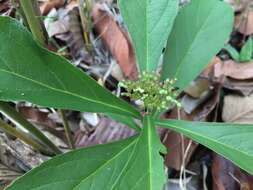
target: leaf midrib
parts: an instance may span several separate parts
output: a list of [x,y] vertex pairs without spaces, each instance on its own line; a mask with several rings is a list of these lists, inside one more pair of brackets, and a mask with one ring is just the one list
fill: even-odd
[[216,8],[212,8],[212,9],[206,19],[203,23],[204,24],[201,24],[200,28],[194,37],[191,44],[190,42],[191,45],[187,48],[187,50],[185,54],[184,54],[180,60],[176,70],[174,78],[175,77],[176,79],[179,72],[180,72],[181,66],[183,63],[183,61],[184,63],[186,58],[189,54],[189,53],[193,46],[193,42],[195,42],[196,39],[202,31],[202,29],[206,24],[209,19],[211,14],[215,9]]
[[8,73],[18,77],[22,79],[26,80],[43,87],[47,88],[51,90],[73,96],[83,100],[92,102],[98,104],[99,104],[112,108],[116,110],[119,110],[129,114],[133,116],[135,116],[134,114],[126,109],[126,110],[119,107],[114,106],[110,104],[107,104],[103,102],[87,98],[83,96],[81,96],[77,94],[67,91],[55,88],[46,84],[39,82],[27,77],[21,75],[12,71],[9,71],[4,69],[0,69],[0,71]]
[[151,151],[153,150],[150,150],[152,146],[151,140],[152,138],[151,134],[152,135],[151,127],[154,127],[151,124],[150,118],[151,119],[148,115],[147,120],[147,126],[145,126],[149,128],[147,129],[148,131],[148,156],[149,154],[148,159],[149,166],[148,164],[149,169],[149,173],[150,173],[149,177],[149,181],[150,189],[152,188],[152,179],[151,175],[152,171],[152,153]]

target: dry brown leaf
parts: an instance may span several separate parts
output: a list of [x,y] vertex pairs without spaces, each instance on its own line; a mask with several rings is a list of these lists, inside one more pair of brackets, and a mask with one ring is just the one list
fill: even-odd
[[238,185],[236,181],[232,178],[231,174],[234,175],[236,168],[234,164],[233,163],[214,153],[213,155],[212,172],[213,186],[213,190],[236,190],[238,189]]
[[66,0],[49,0],[47,1],[40,6],[40,9],[43,16],[44,14],[44,16],[48,14],[49,13],[51,9],[56,8],[58,8],[64,5],[65,1]]
[[10,2],[8,1],[2,1],[4,2],[0,2],[0,12],[3,12],[10,8]]
[[238,167],[236,166],[230,161],[226,159],[215,153],[213,153],[212,173],[213,183],[213,190],[235,190],[239,189],[242,190],[253,190],[253,176],[250,175],[243,171]]
[[218,79],[218,82],[221,83],[224,88],[237,92],[245,96],[249,96],[253,91],[253,79],[247,80],[238,80],[226,77],[222,79],[223,80]]
[[221,59],[219,57],[215,56],[208,64],[205,68],[200,75],[202,77],[206,78],[210,78],[212,76],[215,65],[222,63]]
[[232,122],[248,124],[252,124],[253,122],[253,95],[242,97],[244,96],[232,95],[226,95],[224,99],[224,104],[223,108],[222,117],[223,121],[228,122]]
[[[251,11],[247,14],[246,18],[242,18],[241,17],[241,21],[239,25],[239,32],[245,35],[249,35],[253,34],[253,11]],[[242,16],[243,17],[243,13]]]
[[239,12],[243,11],[246,7],[248,3],[249,1],[249,3],[253,3],[253,1],[251,0],[223,0],[228,3],[232,6],[235,11],[235,12]]
[[205,79],[199,79],[195,81],[194,81],[188,86],[187,87],[184,91],[184,92],[194,98],[200,98],[204,92],[207,92],[205,91],[209,90],[209,81]]
[[184,142],[184,150],[185,152],[188,146],[191,141],[190,147],[185,162],[187,164],[192,156],[195,149],[197,148],[198,144],[191,142],[192,141],[191,140],[185,137],[182,140],[182,136],[179,134],[175,132],[167,130],[163,130],[165,131],[162,131],[161,139],[163,140],[163,144],[167,147],[168,152],[165,157],[165,165],[176,170],[180,170],[183,162],[182,147],[182,142]]
[[78,7],[78,3],[77,0],[70,0],[67,4],[65,8],[68,10],[73,10],[73,8]]
[[22,106],[18,106],[18,109],[21,114],[27,119],[31,122],[38,125],[43,126],[43,131],[48,131],[46,132],[51,133],[58,138],[61,139],[66,142],[66,138],[64,132],[59,130],[57,130],[57,122],[49,117],[49,112],[43,112],[38,109],[31,107]]
[[105,117],[101,118],[99,124],[95,127],[95,131],[89,133],[82,126],[80,130],[76,132],[75,136],[76,142],[76,146],[79,147],[89,146],[97,144],[102,144],[118,140],[124,139],[131,136],[135,134],[135,130],[131,129],[124,125]]
[[97,3],[94,7],[92,12],[92,16],[95,24],[95,29],[102,38],[105,45],[109,50],[120,66],[125,76],[130,79],[136,79],[137,75],[137,68],[136,66],[134,52],[129,39],[124,31],[118,26],[113,17],[108,14],[104,11],[101,10],[101,4]]
[[232,60],[228,60],[223,63],[221,62],[215,65],[214,73],[214,77],[219,78],[223,76],[232,77],[230,78],[241,80],[249,79],[253,78],[253,62],[243,63],[237,63]]

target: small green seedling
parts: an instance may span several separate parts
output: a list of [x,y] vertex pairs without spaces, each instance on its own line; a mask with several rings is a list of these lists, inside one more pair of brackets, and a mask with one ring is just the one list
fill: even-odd
[[[233,23],[233,10],[224,2],[217,0],[193,0],[179,10],[179,0],[119,0],[120,11],[128,28],[134,47],[138,64],[140,76],[137,81],[122,81],[121,86],[126,88],[124,95],[128,96],[135,101],[141,101],[143,106],[135,107],[113,95],[84,73],[70,64],[67,60],[43,48],[34,41],[30,33],[18,22],[8,17],[0,17],[0,89],[0,100],[7,101],[28,101],[41,106],[78,110],[84,112],[97,112],[106,114],[126,124],[136,130],[136,135],[124,140],[77,150],[56,157],[44,163],[18,179],[9,186],[6,190],[141,190],[161,190],[166,180],[163,159],[159,152],[165,151],[156,131],[156,126],[170,129],[180,133],[204,145],[227,158],[253,175],[253,126],[245,125],[221,123],[192,122],[179,120],[162,120],[156,115],[169,106],[181,106],[176,97],[199,73],[217,52],[223,47],[231,32]],[[164,48],[162,71],[156,75],[159,63]],[[134,120],[139,120],[141,127],[135,125]]]
[[228,44],[229,45],[226,45],[224,49],[229,53],[233,60],[234,60],[239,63],[247,62],[251,61],[253,53],[253,42],[252,37],[249,37],[248,39],[242,48],[240,52],[238,52],[235,48]]

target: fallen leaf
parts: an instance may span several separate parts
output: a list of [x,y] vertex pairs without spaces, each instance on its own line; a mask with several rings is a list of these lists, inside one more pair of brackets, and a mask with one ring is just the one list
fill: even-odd
[[224,89],[228,89],[231,90],[236,93],[240,94],[244,96],[249,96],[253,91],[253,79],[239,80],[228,77],[224,77],[222,78],[218,78],[220,79],[215,78],[214,81],[222,85]]
[[2,1],[4,2],[0,2],[0,12],[8,11],[6,10],[9,9],[10,7],[10,2],[8,1]]
[[201,77],[208,78],[212,77],[214,68],[216,64],[220,64],[222,62],[220,58],[216,56],[208,63],[208,64],[205,68],[200,75]]
[[[69,28],[67,17],[68,16],[61,16],[61,12],[57,11],[54,7],[48,14],[46,18],[44,20],[44,24],[45,26],[49,37],[51,37],[55,36],[59,34],[63,34],[69,32],[70,29]],[[52,18],[57,18],[57,20],[52,20]]]
[[249,1],[253,2],[252,0],[223,0],[226,2],[232,6],[232,7],[235,11],[236,12],[240,12],[244,10],[245,9],[246,9],[247,4]]
[[253,190],[253,176],[250,175],[235,165],[230,161],[215,153],[213,153],[212,173],[213,185],[213,190],[238,190],[236,189],[245,190]]
[[241,18],[241,22],[240,22],[238,30],[239,30],[239,32],[245,35],[249,35],[253,34],[253,11],[250,11],[246,16],[246,18],[243,17],[243,14],[242,15],[243,18]]
[[249,79],[253,78],[253,62],[241,63],[236,63],[236,62],[232,60],[227,60],[229,61],[221,62],[219,63],[214,66],[214,76],[217,78],[219,78],[223,76],[229,77],[235,79],[242,80]]
[[184,91],[184,92],[194,98],[200,98],[203,94],[204,93],[209,90],[209,81],[205,79],[199,79],[195,81],[193,81],[189,86],[188,85]]
[[185,164],[187,164],[192,156],[195,149],[197,148],[198,144],[196,143],[194,143],[189,139],[185,137],[182,139],[181,135],[177,133],[172,131],[167,130],[162,132],[161,138],[163,142],[163,143],[167,148],[168,153],[166,154],[165,158],[165,162],[166,166],[174,169],[178,171],[180,170],[183,162],[182,144],[184,141],[184,153],[189,145],[190,147],[188,153],[185,160]]
[[49,0],[45,2],[40,6],[40,8],[42,15],[46,16],[51,10],[51,9],[56,8],[58,8],[64,5],[65,1],[66,0]]
[[253,95],[248,96],[230,95],[226,95],[224,99],[224,104],[222,113],[222,117],[223,121],[228,122],[233,122],[247,124],[252,124],[253,122]]
[[95,29],[98,33],[98,35],[102,38],[105,45],[109,50],[118,63],[122,70],[125,76],[130,79],[136,79],[137,75],[137,68],[136,66],[134,52],[131,44],[129,39],[124,31],[118,26],[113,17],[105,12],[106,11],[101,10],[101,4],[97,3],[94,7],[92,11],[92,17],[94,21],[94,25]]
[[32,107],[22,106],[18,106],[18,109],[21,114],[28,120],[33,123],[40,126],[43,126],[43,131],[46,131],[52,134],[60,139],[63,139],[66,143],[66,140],[65,133],[62,131],[56,129],[59,128],[57,124],[57,121],[49,117],[50,113],[48,112],[43,112],[38,109]]
[[231,174],[234,175],[236,170],[236,166],[231,162],[218,155],[215,153],[213,153],[212,173],[213,185],[213,190],[237,190],[239,186],[237,182],[232,178]]
[[83,130],[83,126],[79,131],[76,132],[75,136],[76,142],[76,146],[79,147],[92,146],[90,145],[102,144],[122,139],[124,139],[131,136],[135,134],[135,131],[131,129],[124,125],[103,116],[100,120],[98,125],[96,126],[94,131],[88,132],[86,131],[88,130]]

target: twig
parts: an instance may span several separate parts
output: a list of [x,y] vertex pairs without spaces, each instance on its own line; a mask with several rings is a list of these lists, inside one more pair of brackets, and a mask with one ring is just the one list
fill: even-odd
[[20,3],[23,10],[30,29],[36,41],[40,43],[41,45],[45,46],[47,43],[47,34],[43,24],[39,18],[41,16],[40,13],[37,3],[37,1],[33,0],[20,0]]
[[51,141],[38,129],[29,122],[24,118],[13,108],[7,103],[5,102],[0,102],[0,112],[15,124],[18,126],[27,130],[36,137],[39,141],[45,145],[50,149],[56,154],[58,154],[62,153],[60,149]]
[[19,131],[13,127],[9,125],[2,120],[0,118],[0,128],[4,130],[5,133],[6,131],[6,133],[15,137],[18,138],[31,146],[37,150],[39,150],[39,151],[44,153],[48,155],[52,155],[53,153],[40,144],[35,141],[31,138],[27,136],[27,135],[20,131]]
[[71,132],[66,116],[64,112],[65,111],[60,109],[59,111],[62,118],[64,128],[66,137],[69,145],[71,148],[71,149],[75,149],[75,145],[72,137]]
[[[90,51],[92,49],[90,40],[89,36],[90,28],[90,18],[89,14],[91,9],[91,4],[90,0],[85,0],[85,3],[84,0],[78,0],[78,4],[79,12],[81,20],[81,22],[83,33],[84,41],[86,45],[87,50]],[[86,16],[85,14],[86,12]]]

